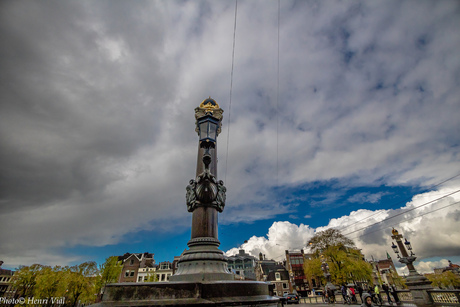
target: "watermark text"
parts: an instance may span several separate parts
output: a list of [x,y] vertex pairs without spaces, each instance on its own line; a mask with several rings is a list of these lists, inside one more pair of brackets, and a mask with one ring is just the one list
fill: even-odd
[[56,297],[42,298],[28,297],[10,298],[0,297],[0,304],[29,305],[46,305],[50,303],[52,304],[59,305],[64,305],[65,303],[65,297]]

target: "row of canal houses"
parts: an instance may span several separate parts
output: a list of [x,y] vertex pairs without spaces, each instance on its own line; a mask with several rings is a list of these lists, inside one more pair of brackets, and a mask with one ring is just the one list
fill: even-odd
[[[297,251],[285,251],[285,259],[282,261],[276,261],[271,259],[267,259],[261,252],[257,258],[247,253],[242,249],[236,254],[228,257],[228,268],[234,275],[236,280],[251,280],[271,282],[274,286],[274,294],[281,296],[287,293],[291,293],[296,292],[303,296],[307,296],[313,289],[318,290],[321,286],[320,282],[315,278],[307,279],[304,273],[303,266],[304,260],[310,259],[311,255],[305,254],[303,250]],[[175,257],[173,262],[166,261],[156,264],[154,258],[154,254],[146,252],[144,253],[127,253],[117,258],[123,265],[122,271],[119,277],[119,282],[152,282],[154,281],[165,282],[169,281],[169,277],[175,273],[180,256]],[[375,275],[382,279],[388,283],[392,283],[391,280],[386,280],[386,277],[390,271],[396,272],[393,262],[388,255],[388,259],[371,262],[373,266]]]

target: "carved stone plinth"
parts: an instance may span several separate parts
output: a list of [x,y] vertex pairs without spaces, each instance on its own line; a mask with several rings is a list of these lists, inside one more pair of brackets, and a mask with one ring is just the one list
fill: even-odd
[[110,284],[105,287],[105,291],[101,303],[94,306],[104,307],[112,306],[116,307],[127,306],[200,306],[204,305],[211,306],[262,306],[273,307],[278,305],[279,299],[269,296],[269,284],[264,282],[220,281],[213,282],[166,282],[144,283],[126,283]]
[[406,279],[405,283],[412,295],[413,300],[417,306],[432,306],[433,302],[428,290],[432,290],[433,288],[430,281],[424,276],[417,273],[417,272],[411,271]]
[[188,243],[190,249],[184,252],[178,263],[178,269],[175,275],[170,277],[170,281],[209,281],[230,280],[234,280],[234,276],[228,270],[227,260],[222,251],[217,248],[221,244],[217,239],[210,237],[200,237],[192,239]]

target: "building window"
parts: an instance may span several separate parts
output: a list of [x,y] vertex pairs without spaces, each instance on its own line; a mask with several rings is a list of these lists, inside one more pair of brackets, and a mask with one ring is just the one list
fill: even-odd
[[134,259],[131,259],[130,261],[130,265],[133,265],[134,263]]
[[276,272],[278,273],[275,273],[275,277],[277,281],[281,280],[280,273]]
[[283,283],[283,287],[284,289],[288,288],[287,283]]
[[129,270],[126,270],[125,273],[125,277],[129,277]]
[[165,270],[170,269],[170,263],[162,263],[160,266],[161,269]]
[[131,271],[130,273],[130,277],[133,277],[134,275],[134,271]]
[[143,280],[143,276],[139,276],[138,278],[138,282],[142,282]]

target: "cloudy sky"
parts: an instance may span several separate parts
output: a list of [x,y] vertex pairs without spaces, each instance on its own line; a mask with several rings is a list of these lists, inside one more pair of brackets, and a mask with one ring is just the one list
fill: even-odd
[[[227,205],[219,220],[220,249],[230,254],[241,246],[255,255],[262,251],[269,258],[281,259],[285,249],[301,249],[315,232],[334,226],[355,241],[368,258],[384,258],[391,249],[391,227],[395,227],[411,240],[422,270],[460,261],[460,175],[460,90],[460,4],[456,1],[279,1],[252,1],[197,1],[2,1],[0,5],[0,72],[0,258],[8,269],[33,263],[66,265],[91,260],[102,262],[109,256],[133,252],[154,252],[156,261],[171,261],[185,249],[190,236],[191,215],[185,208],[185,186],[195,175],[197,147],[194,108],[211,95],[224,111],[222,132],[218,140],[219,176],[227,186]],[[236,26],[233,73],[231,78],[236,9]]]

